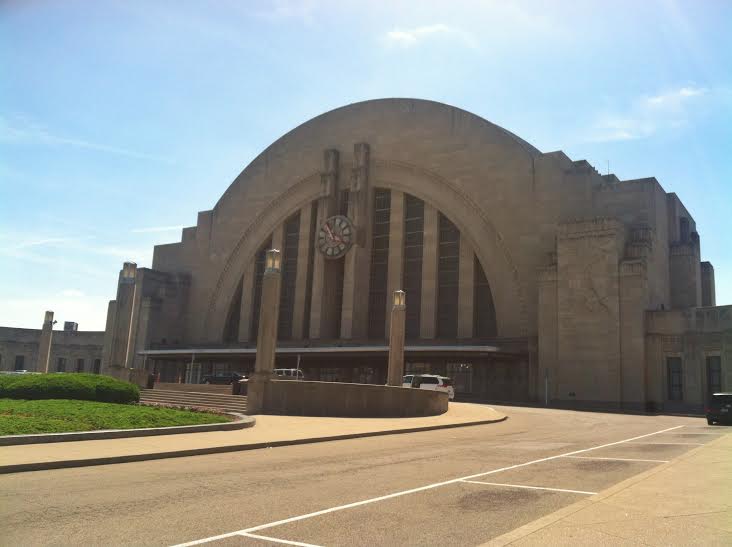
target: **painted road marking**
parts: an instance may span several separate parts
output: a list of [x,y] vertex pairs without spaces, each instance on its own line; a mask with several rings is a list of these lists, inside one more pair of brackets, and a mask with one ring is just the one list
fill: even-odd
[[198,545],[231,537],[250,533],[331,513],[391,499],[410,494],[424,491],[509,470],[527,466],[568,456],[592,451],[634,441],[678,429],[685,426],[680,425],[654,432],[589,448],[569,452],[497,469],[415,488],[325,509],[264,524],[248,528],[175,545],[174,547],[186,547]]
[[628,442],[628,444],[656,445],[674,445],[695,446],[701,446],[705,443],[699,443],[677,442]]
[[596,460],[622,461],[637,462],[642,462],[665,463],[669,463],[669,460],[646,459],[626,458],[602,457],[580,456],[565,456],[565,458],[579,459]]
[[539,490],[543,490],[559,492],[580,494],[589,495],[594,495],[598,493],[596,492],[583,491],[575,490],[554,488],[523,485],[512,484],[496,483],[480,481],[464,480],[460,482],[483,485],[517,488]]
[[265,536],[242,532],[238,535],[254,539],[258,539],[281,544],[303,547],[322,547],[317,545],[287,540]]

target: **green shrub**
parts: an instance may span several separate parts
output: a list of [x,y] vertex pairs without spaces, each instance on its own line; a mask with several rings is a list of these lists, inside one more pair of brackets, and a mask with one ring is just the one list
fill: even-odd
[[139,389],[136,385],[107,376],[93,374],[73,373],[51,373],[49,374],[18,374],[0,375],[0,398],[23,399],[71,399],[97,401],[115,403],[129,403],[139,401]]

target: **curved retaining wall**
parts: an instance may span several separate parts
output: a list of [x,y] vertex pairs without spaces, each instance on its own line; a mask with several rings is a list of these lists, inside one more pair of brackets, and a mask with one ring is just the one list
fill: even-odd
[[264,383],[264,412],[274,414],[314,416],[353,417],[410,417],[440,415],[448,410],[448,394],[443,392],[379,385],[305,381],[272,380]]

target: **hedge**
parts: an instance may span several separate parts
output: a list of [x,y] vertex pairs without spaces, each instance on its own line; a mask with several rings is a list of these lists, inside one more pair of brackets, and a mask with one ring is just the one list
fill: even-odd
[[115,403],[124,403],[139,402],[139,389],[136,385],[107,376],[93,374],[75,373],[51,373],[49,374],[18,374],[0,375],[0,398],[23,399],[71,399],[97,401]]

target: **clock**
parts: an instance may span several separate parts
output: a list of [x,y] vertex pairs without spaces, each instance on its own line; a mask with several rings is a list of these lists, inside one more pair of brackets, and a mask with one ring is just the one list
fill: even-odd
[[327,218],[318,231],[317,240],[317,246],[321,253],[328,259],[336,259],[345,255],[352,245],[355,235],[355,229],[352,222],[348,217],[341,215],[338,215]]

